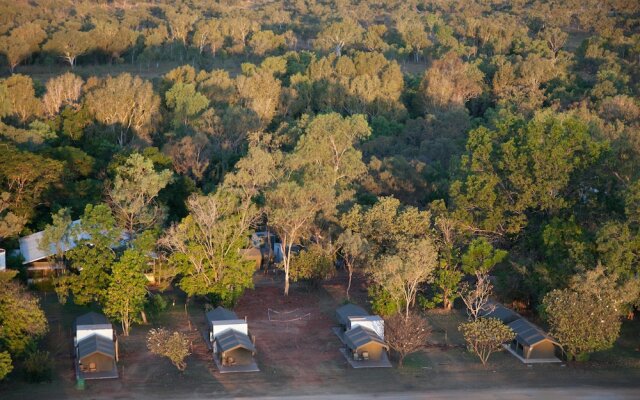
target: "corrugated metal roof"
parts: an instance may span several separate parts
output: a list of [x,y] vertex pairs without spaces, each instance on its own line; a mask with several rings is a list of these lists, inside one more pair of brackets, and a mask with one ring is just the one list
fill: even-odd
[[216,337],[215,339],[221,352],[226,352],[238,348],[243,348],[249,351],[254,352],[256,351],[255,347],[248,336],[242,333],[232,329],[229,329]]
[[85,338],[78,343],[78,355],[81,359],[86,357],[95,353],[100,353],[111,357],[115,357],[115,349],[114,342],[102,336],[95,334]]
[[342,325],[347,325],[350,317],[364,316],[368,316],[370,314],[361,307],[354,304],[349,303],[340,307],[336,309],[336,315],[338,322]]
[[358,326],[345,332],[345,341],[348,347],[353,350],[356,350],[366,344],[373,342],[380,344],[388,350],[387,344],[373,331],[369,329],[359,325]]
[[102,325],[111,324],[109,320],[102,314],[94,312],[90,312],[76,318],[76,326],[98,325]]
[[[56,247],[53,243],[48,250],[44,250],[40,249],[40,241],[43,237],[44,231],[42,231],[23,237],[19,239],[20,252],[24,260],[23,264],[29,263],[46,258],[57,253]],[[67,243],[60,243],[61,250],[66,252],[76,246],[75,240],[70,238]],[[71,223],[71,228],[79,224],[81,220],[76,220]],[[87,235],[80,235],[77,239],[88,239]]]
[[522,318],[519,314],[512,310],[499,303],[494,302],[490,302],[483,307],[480,311],[479,316],[483,317],[492,318],[496,318],[502,321],[503,323],[508,324],[518,319]]
[[516,340],[528,346],[533,346],[543,341],[549,341],[559,346],[559,343],[541,329],[525,319],[521,318],[510,323],[508,325],[516,334]]
[[223,307],[219,306],[216,308],[206,313],[206,317],[208,322],[222,321],[229,320],[239,320],[235,312],[228,310]]

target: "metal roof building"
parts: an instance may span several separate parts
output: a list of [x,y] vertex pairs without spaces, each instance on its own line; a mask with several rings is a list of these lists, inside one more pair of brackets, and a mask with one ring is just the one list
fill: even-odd
[[514,321],[522,318],[518,313],[510,309],[499,303],[495,302],[488,302],[480,311],[479,316],[487,318],[496,318],[502,321],[503,323],[508,324]]
[[237,320],[239,319],[236,313],[225,308],[220,306],[206,313],[207,322],[211,323],[216,321]]
[[338,320],[339,324],[345,327],[349,325],[349,317],[360,317],[369,316],[369,313],[361,307],[351,303],[349,303],[337,308],[336,313],[336,319]]

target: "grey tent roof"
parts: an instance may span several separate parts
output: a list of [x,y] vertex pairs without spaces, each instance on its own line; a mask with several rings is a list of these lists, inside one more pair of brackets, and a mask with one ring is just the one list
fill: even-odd
[[76,318],[76,326],[97,325],[110,325],[110,321],[103,315],[99,313],[94,312],[90,312]]
[[[502,321],[503,323],[508,324],[518,319],[522,318],[519,314],[512,310],[499,303],[492,302],[485,305],[480,311],[479,315],[482,317],[492,318],[496,318]],[[493,306],[496,308],[492,310]]]
[[206,317],[208,322],[220,321],[229,320],[239,320],[235,312],[228,310],[223,307],[219,306],[216,308],[206,313]]
[[255,347],[247,335],[238,331],[231,329],[224,332],[216,337],[215,339],[221,351],[224,352],[232,350],[238,348],[243,348],[252,352],[256,351]]
[[100,353],[111,357],[115,357],[115,347],[113,341],[110,340],[100,335],[95,334],[85,338],[78,343],[78,357],[83,358],[92,354],[96,353]]
[[370,314],[361,307],[354,304],[349,303],[340,307],[336,311],[336,315],[338,322],[342,325],[347,325],[349,321],[349,317],[362,316],[367,316]]
[[521,318],[510,323],[508,325],[516,334],[516,340],[528,346],[534,346],[539,343],[545,341],[549,341],[559,346],[561,345],[541,329],[525,319]]
[[360,325],[356,326],[356,327],[345,332],[345,341],[347,345],[350,349],[355,350],[366,344],[373,342],[380,344],[388,350],[387,344],[372,330],[364,327]]

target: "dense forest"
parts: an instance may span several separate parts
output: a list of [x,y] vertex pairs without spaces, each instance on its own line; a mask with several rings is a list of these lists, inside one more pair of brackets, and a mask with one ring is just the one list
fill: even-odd
[[[449,309],[488,279],[497,298],[540,316],[574,356],[614,345],[622,321],[639,306],[640,212],[640,3],[626,0],[510,1],[453,0],[286,0],[282,1],[126,0],[0,1],[0,247],[7,249],[8,267],[21,270],[20,257],[10,257],[19,237],[44,229],[45,246],[70,240],[80,229],[91,236],[91,243],[53,257],[70,270],[53,281],[59,299],[80,304],[97,303],[127,331],[148,299],[144,274],[154,274],[155,283],[230,306],[252,285],[253,265],[240,256],[253,231],[271,230],[283,244],[284,294],[292,281],[319,282],[335,273],[335,265],[367,280],[373,309],[384,316],[435,307]],[[575,302],[607,320],[607,330],[578,342],[564,336],[569,325],[592,324]],[[20,356],[26,345],[19,333],[0,331],[0,355]],[[27,296],[14,280],[0,281],[11,292]],[[36,337],[44,331],[22,332]]]

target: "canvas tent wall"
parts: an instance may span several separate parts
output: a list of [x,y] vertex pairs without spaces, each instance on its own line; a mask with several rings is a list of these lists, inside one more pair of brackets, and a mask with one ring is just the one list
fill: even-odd
[[382,339],[384,339],[384,320],[380,317],[376,315],[369,315],[365,316],[350,316],[348,319],[348,324],[347,328],[352,329],[358,326],[361,326],[369,329],[376,333],[376,335]]
[[508,324],[509,327],[516,333],[516,337],[509,345],[510,350],[525,361],[559,362],[558,356],[563,352],[562,348],[560,344],[550,336],[533,324],[525,319],[521,318]]
[[[209,327],[209,339],[212,344],[215,343],[217,337],[227,331],[234,331],[242,334],[248,337],[248,326],[246,320],[238,319],[237,315],[232,311],[230,311],[222,307],[217,307],[216,309],[209,311],[206,315]],[[215,352],[217,350],[217,346],[213,346]]]
[[256,352],[255,347],[248,335],[242,333],[231,329],[228,329],[215,337],[215,346],[217,355],[218,353],[223,364],[246,365],[254,363],[253,356]]
[[348,330],[345,334],[345,343],[348,349],[357,354],[359,358],[362,358],[365,352],[368,359],[373,360],[381,360],[383,352],[388,351],[388,346],[375,332],[368,328],[361,326],[356,326],[355,328]]
[[94,335],[85,338],[77,345],[77,355],[79,364],[81,365],[86,372],[103,372],[112,371],[116,368],[115,359],[115,347],[113,341],[98,335]]
[[91,312],[76,318],[75,326],[75,336],[74,340],[76,345],[85,338],[93,335],[97,335],[112,341],[115,338],[112,324],[109,321],[104,315],[95,312]]
[[336,313],[336,318],[339,324],[344,328],[348,328],[350,323],[349,320],[350,317],[364,317],[369,316],[369,313],[361,307],[354,304],[349,303],[337,308]]

